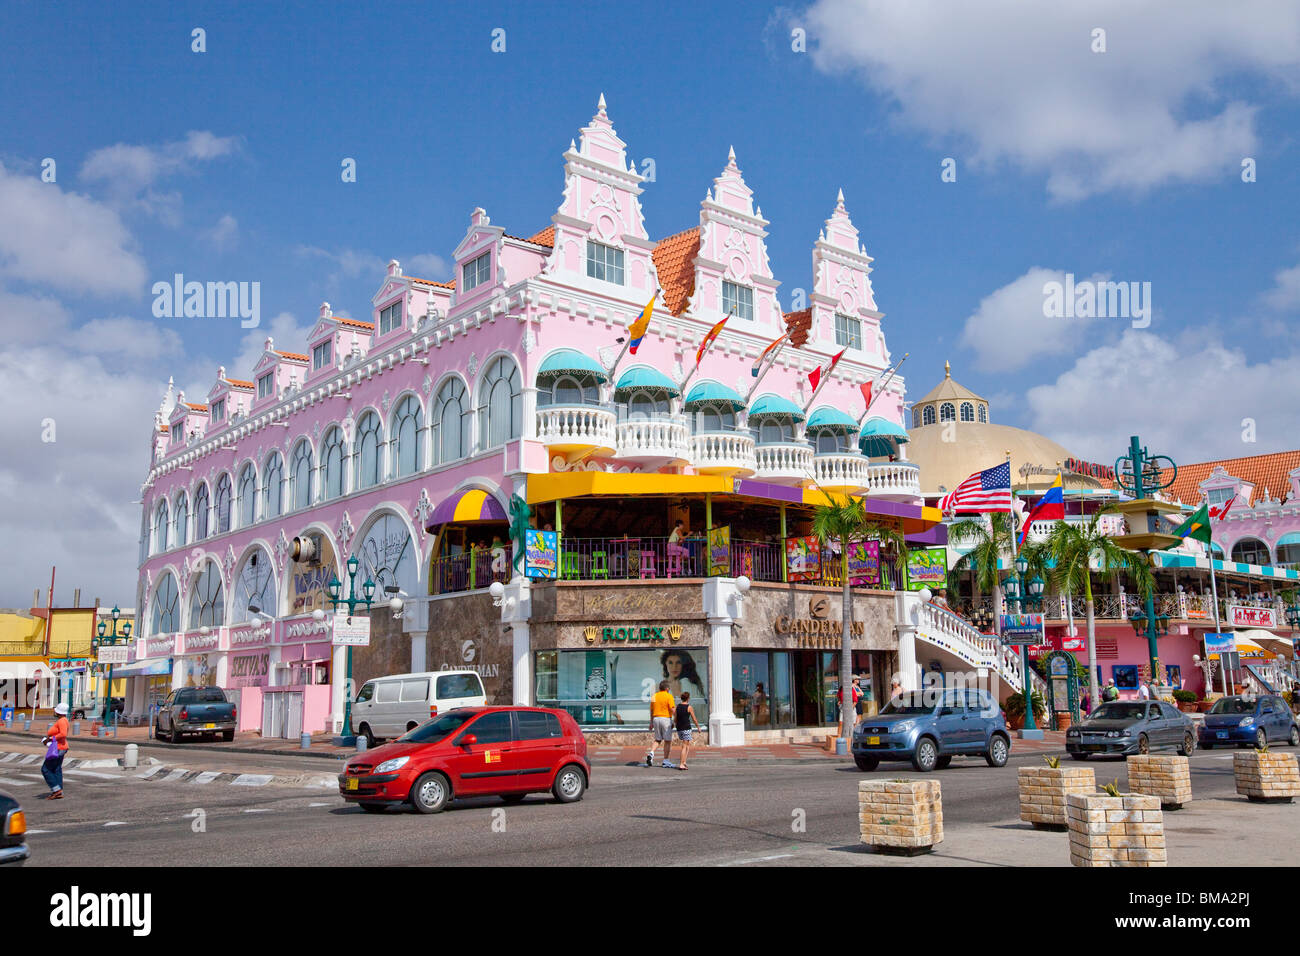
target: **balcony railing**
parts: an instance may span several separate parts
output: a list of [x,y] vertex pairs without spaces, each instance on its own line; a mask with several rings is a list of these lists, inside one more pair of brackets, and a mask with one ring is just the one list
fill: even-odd
[[615,457],[633,461],[650,462],[686,462],[691,456],[691,443],[689,429],[685,420],[679,416],[662,416],[618,422],[615,427]]
[[691,463],[697,471],[703,474],[729,474],[744,477],[752,476],[756,470],[755,441],[751,433],[741,431],[700,432],[692,437]]
[[815,477],[818,484],[825,487],[850,489],[856,491],[864,489],[868,486],[868,471],[871,463],[862,454],[837,452],[815,455],[813,460]]
[[755,477],[760,480],[780,484],[798,484],[809,480],[813,474],[813,448],[805,443],[794,442],[790,443],[758,443],[755,449],[756,468]]
[[912,497],[919,497],[921,493],[919,482],[919,465],[903,462],[888,462],[890,463],[869,464],[867,472],[867,492],[869,496],[883,496],[892,495]]
[[[679,577],[704,577],[708,574],[706,545],[704,538],[687,538],[676,544],[665,538],[566,538],[561,539],[559,577],[563,580],[656,579]],[[781,581],[781,553],[779,543],[741,540],[731,540],[730,545],[731,576],[745,575],[760,581]]]
[[538,439],[550,449],[561,452],[592,449],[613,451],[615,444],[615,431],[616,415],[612,409],[594,405],[554,405],[539,408],[537,412]]
[[498,548],[476,549],[455,555],[445,555],[432,560],[430,572],[431,594],[451,593],[485,588],[495,581],[506,582],[513,576],[512,545],[506,545]]

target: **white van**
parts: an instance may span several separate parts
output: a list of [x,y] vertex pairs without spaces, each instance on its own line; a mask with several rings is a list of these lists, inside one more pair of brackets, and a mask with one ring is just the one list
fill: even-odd
[[352,706],[352,724],[358,735],[366,737],[369,746],[374,746],[377,740],[397,737],[443,712],[460,706],[483,706],[487,702],[479,674],[470,670],[448,670],[386,676],[368,681],[362,686]]

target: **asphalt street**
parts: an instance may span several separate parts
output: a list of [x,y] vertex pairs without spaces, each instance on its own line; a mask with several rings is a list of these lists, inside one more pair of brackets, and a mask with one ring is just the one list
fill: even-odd
[[[44,802],[38,766],[0,766],[0,787],[19,797],[28,813],[33,866],[86,865],[101,855],[117,866],[172,864],[217,866],[338,865],[837,865],[1066,865],[1067,835],[1034,830],[1018,820],[1016,765],[1041,765],[1041,756],[1023,755],[999,770],[968,758],[932,775],[942,782],[946,839],[927,857],[901,858],[868,853],[859,845],[856,816],[856,783],[868,775],[833,761],[756,766],[709,766],[701,762],[688,772],[635,766],[598,767],[584,800],[564,806],[541,794],[509,807],[495,797],[459,802],[440,815],[424,816],[407,809],[372,815],[344,803],[333,788],[142,779],[104,768],[68,773],[66,799]],[[1199,752],[1192,757],[1194,801],[1183,810],[1165,813],[1170,865],[1291,865],[1300,853],[1300,805],[1252,805],[1234,792],[1230,751]],[[1123,760],[1092,760],[1098,783],[1127,782]],[[250,757],[263,772],[302,773],[303,759]],[[908,764],[885,765],[870,777],[917,777]],[[247,761],[230,759],[231,768],[245,768]]]

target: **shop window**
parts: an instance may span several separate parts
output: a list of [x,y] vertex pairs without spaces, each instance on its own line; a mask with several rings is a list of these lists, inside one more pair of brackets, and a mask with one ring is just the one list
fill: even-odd
[[507,356],[499,356],[488,368],[481,387],[479,412],[480,420],[480,440],[484,449],[496,447],[519,437],[522,430],[522,395],[518,370],[513,360]]
[[421,440],[424,425],[423,420],[423,412],[415,396],[407,395],[398,405],[394,416],[393,431],[395,444],[393,465],[394,473],[399,477],[411,475],[419,471],[422,463]]
[[208,489],[206,484],[200,484],[196,492],[194,501],[195,519],[194,537],[196,541],[206,539],[209,531],[209,516],[210,506]]
[[357,464],[356,489],[362,489],[378,485],[382,479],[382,460],[380,450],[383,440],[383,431],[379,416],[372,410],[368,410],[362,417],[358,424],[357,433]]
[[187,544],[188,522],[189,517],[188,502],[186,495],[183,491],[178,497],[174,513],[175,545],[180,548]]
[[465,385],[457,378],[451,377],[441,386],[435,399],[431,421],[433,432],[432,448],[435,463],[441,464],[459,460],[469,455],[471,450],[469,405]]
[[229,474],[223,474],[219,480],[216,489],[215,501],[216,519],[216,533],[220,534],[229,532],[231,525],[232,484]]
[[321,459],[321,490],[323,501],[343,496],[344,491],[344,472],[345,452],[341,430],[334,426],[327,434],[322,446]]
[[290,491],[291,505],[295,510],[308,507],[312,501],[312,473],[313,469],[312,450],[309,442],[304,439],[295,447],[292,459],[290,477]]
[[679,700],[683,691],[689,692],[696,715],[702,725],[708,723],[708,650],[697,647],[641,648],[538,652],[536,656],[536,693],[538,705],[567,711],[582,726],[591,728],[633,726],[644,727],[649,723],[650,699],[661,680],[668,680],[673,694]]

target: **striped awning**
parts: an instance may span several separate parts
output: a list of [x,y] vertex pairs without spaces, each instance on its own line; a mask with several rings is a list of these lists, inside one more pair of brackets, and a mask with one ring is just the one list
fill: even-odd
[[542,363],[538,370],[538,376],[554,376],[568,373],[589,374],[595,377],[598,382],[608,381],[608,375],[598,362],[575,349],[563,348],[551,353]]
[[506,513],[498,501],[491,494],[479,489],[469,489],[446,498],[436,507],[426,524],[426,530],[431,530],[441,524],[508,520]]

